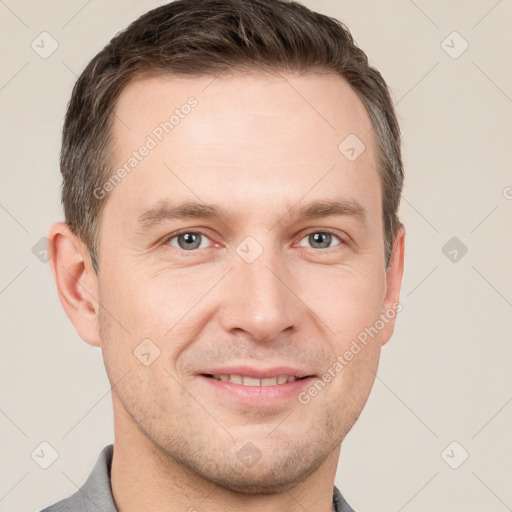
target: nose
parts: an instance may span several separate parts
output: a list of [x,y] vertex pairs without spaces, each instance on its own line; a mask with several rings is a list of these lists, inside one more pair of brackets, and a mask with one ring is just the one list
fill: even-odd
[[228,275],[224,284],[224,298],[220,312],[222,327],[232,334],[238,334],[242,331],[257,341],[264,342],[271,342],[282,336],[286,330],[290,334],[296,330],[300,322],[305,316],[306,307],[299,298],[300,290],[296,279],[279,256],[267,249],[253,263],[248,263],[241,258],[235,257],[234,267]]

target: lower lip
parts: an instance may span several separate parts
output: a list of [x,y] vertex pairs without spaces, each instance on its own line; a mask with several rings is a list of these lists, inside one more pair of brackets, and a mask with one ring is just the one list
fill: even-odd
[[290,382],[268,386],[248,386],[220,380],[202,375],[199,375],[200,379],[219,393],[221,393],[223,397],[230,396],[242,404],[255,405],[268,405],[277,404],[293,398],[297,399],[300,392],[314,381],[314,377],[308,377]]

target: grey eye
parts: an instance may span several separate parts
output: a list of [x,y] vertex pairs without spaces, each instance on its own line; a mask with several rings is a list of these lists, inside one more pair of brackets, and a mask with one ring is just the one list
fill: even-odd
[[[206,236],[201,233],[197,232],[185,232],[176,235],[169,239],[168,243],[173,246],[181,249],[187,251],[189,251],[205,247],[201,247],[201,243],[203,239],[207,240]],[[177,246],[173,241],[177,240]]]
[[315,249],[321,249],[330,248],[333,240],[337,239],[341,242],[340,238],[338,236],[328,232],[322,231],[316,231],[318,232],[313,232],[305,236],[302,240],[307,239],[311,247]]

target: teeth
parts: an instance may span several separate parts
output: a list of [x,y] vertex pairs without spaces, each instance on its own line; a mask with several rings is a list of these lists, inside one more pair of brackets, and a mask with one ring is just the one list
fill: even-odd
[[244,376],[243,379],[243,385],[250,386],[259,386],[262,384],[261,383],[260,379]]
[[213,378],[226,382],[231,382],[236,384],[240,384],[248,386],[270,386],[282,384],[289,382],[292,382],[296,380],[296,376],[282,376],[266,378],[261,379],[252,377],[244,376],[234,374],[232,375],[213,375]]

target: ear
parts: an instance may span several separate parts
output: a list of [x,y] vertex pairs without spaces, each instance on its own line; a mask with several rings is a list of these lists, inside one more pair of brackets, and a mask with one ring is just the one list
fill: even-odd
[[405,235],[405,229],[402,225],[397,231],[393,244],[389,267],[386,276],[386,295],[383,304],[383,308],[381,318],[385,322],[385,326],[381,333],[381,345],[387,343],[393,334],[396,317],[403,306],[399,303],[401,284],[403,275],[404,265]]
[[92,262],[88,250],[80,239],[74,234],[66,223],[58,222],[52,225],[47,233],[49,262],[56,284],[60,301],[67,315],[73,324],[80,337],[89,344],[97,347],[101,346],[99,331],[99,313],[98,278],[92,267]]

